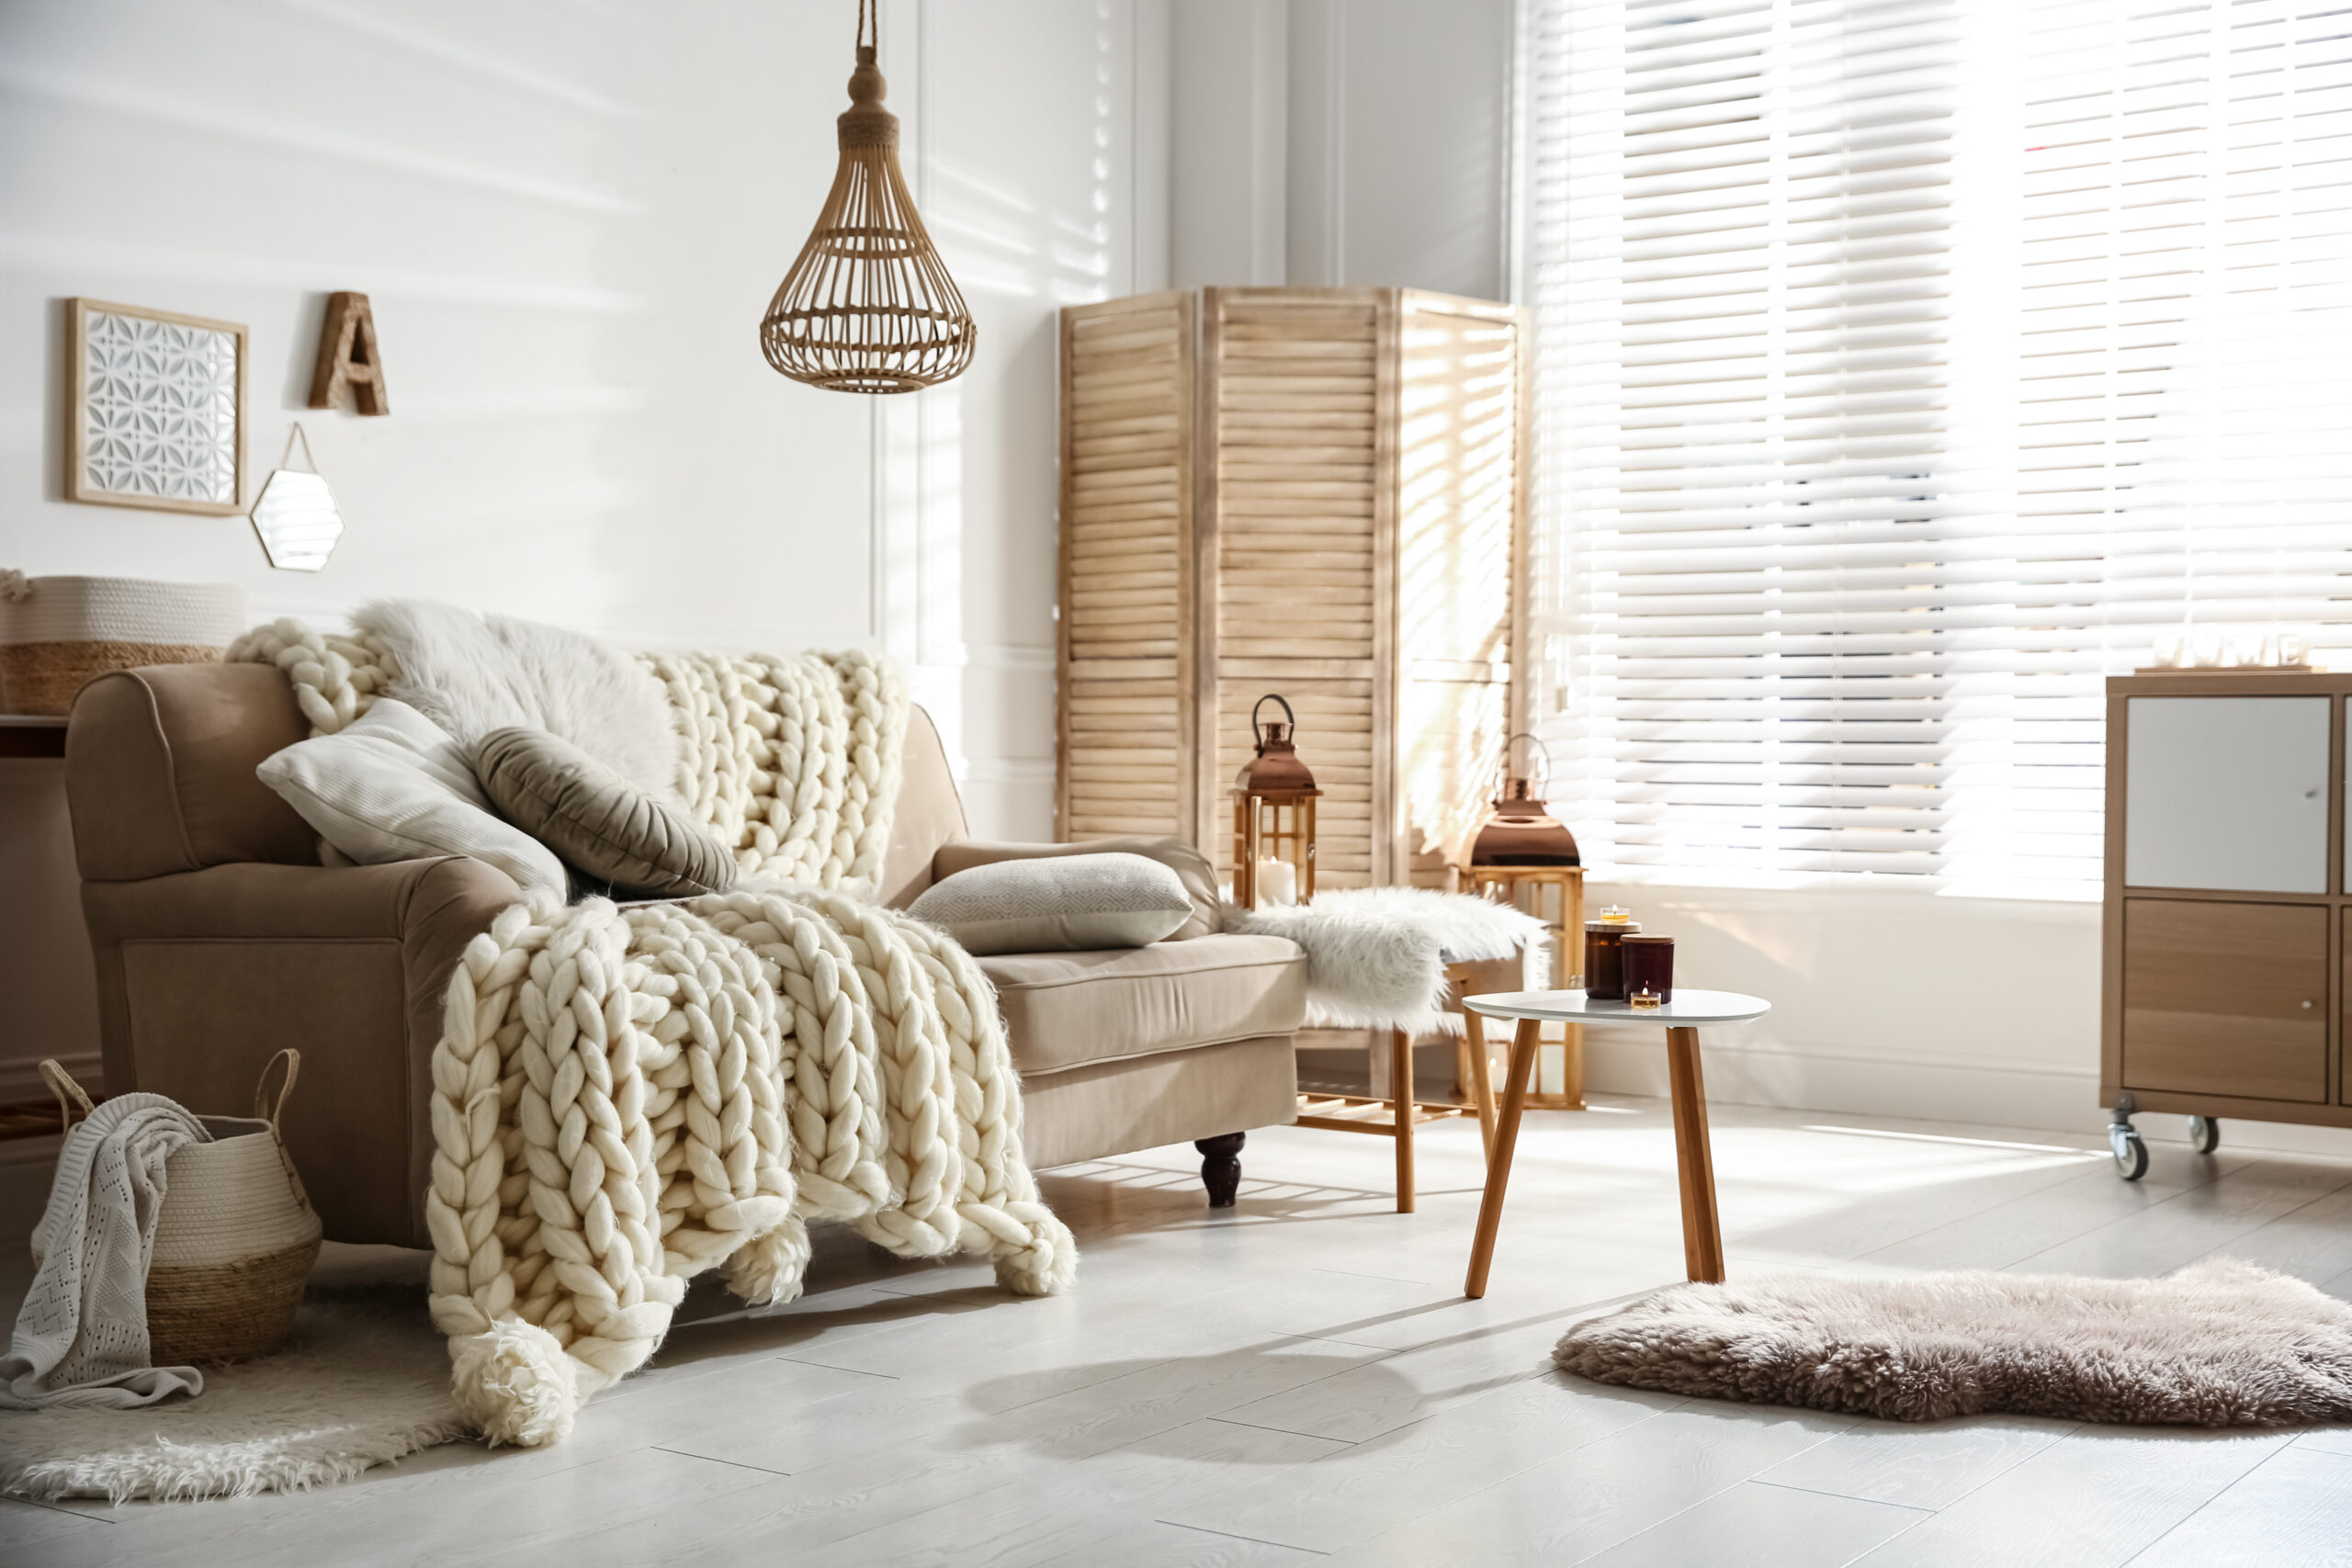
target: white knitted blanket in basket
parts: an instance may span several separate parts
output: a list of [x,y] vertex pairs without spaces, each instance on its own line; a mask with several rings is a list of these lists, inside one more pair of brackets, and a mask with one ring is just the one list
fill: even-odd
[[[435,1243],[431,1309],[450,1340],[458,1408],[493,1441],[537,1445],[561,1439],[581,1400],[643,1364],[661,1342],[690,1276],[723,1263],[730,1289],[763,1304],[796,1297],[809,1253],[805,1221],[839,1218],[902,1257],[987,1251],[1007,1289],[1053,1294],[1075,1276],[1071,1235],[1041,1201],[1022,1149],[1020,1094],[991,986],[967,953],[942,933],[865,898],[888,843],[908,705],[895,667],[856,652],[794,659],[668,656],[643,660],[669,697],[681,741],[680,795],[732,847],[748,880],[728,895],[625,907],[599,898],[564,907],[544,893],[507,909],[466,948],[451,982],[434,1061],[435,1154],[425,1211]],[[286,669],[315,728],[341,728],[401,682],[398,649],[378,637],[328,637],[283,621],[231,649]]]
[[37,1268],[6,1356],[0,1356],[0,1408],[29,1410],[53,1406],[125,1408],[151,1404],[177,1393],[200,1393],[203,1376],[196,1368],[152,1366],[144,1295],[171,1154],[212,1136],[200,1122],[175,1101],[158,1094],[130,1092],[107,1100],[66,1135],[46,1210],[31,1239]]

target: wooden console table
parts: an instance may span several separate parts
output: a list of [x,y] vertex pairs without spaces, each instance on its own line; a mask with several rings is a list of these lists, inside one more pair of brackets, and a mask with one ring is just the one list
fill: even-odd
[[95,966],[84,919],[65,788],[65,717],[0,714],[0,991],[12,1010],[9,1028],[0,1030],[0,1102],[11,1108],[0,1120],[0,1137],[40,1135],[27,1128],[54,1127],[54,1110],[36,1068],[40,1057],[55,1056],[86,1084],[102,1077]]

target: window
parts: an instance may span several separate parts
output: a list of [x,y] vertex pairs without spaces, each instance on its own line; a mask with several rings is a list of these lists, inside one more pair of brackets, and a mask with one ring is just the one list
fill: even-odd
[[1981,0],[1544,0],[1534,26],[1534,284],[1541,341],[1540,597],[1553,748],[1566,761],[1554,797],[1598,866],[1634,879],[1898,876],[1956,891],[2096,896],[2100,870],[2103,677],[2143,664],[2165,634],[2227,644],[2284,627],[2327,648],[2352,648],[2352,10],[2289,4],[1984,3]]

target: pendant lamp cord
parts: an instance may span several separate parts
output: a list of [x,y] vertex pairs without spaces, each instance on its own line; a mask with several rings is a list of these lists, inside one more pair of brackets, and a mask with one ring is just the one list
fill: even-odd
[[855,41],[860,47],[866,44],[870,20],[873,46],[878,51],[878,38],[879,25],[878,6],[875,0],[860,0],[857,30]]

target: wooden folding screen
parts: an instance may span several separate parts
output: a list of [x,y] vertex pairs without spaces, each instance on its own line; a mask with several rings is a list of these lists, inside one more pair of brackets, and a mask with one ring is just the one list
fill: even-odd
[[1516,682],[1525,644],[1526,333],[1521,314],[1507,306],[1396,289],[1216,288],[1135,297],[1062,312],[1062,536],[1057,824],[1066,840],[1131,831],[1188,836],[1229,870],[1229,785],[1250,752],[1249,710],[1263,692],[1282,692],[1297,710],[1300,750],[1326,794],[1318,808],[1318,886],[1452,885],[1507,735],[1525,723]]

